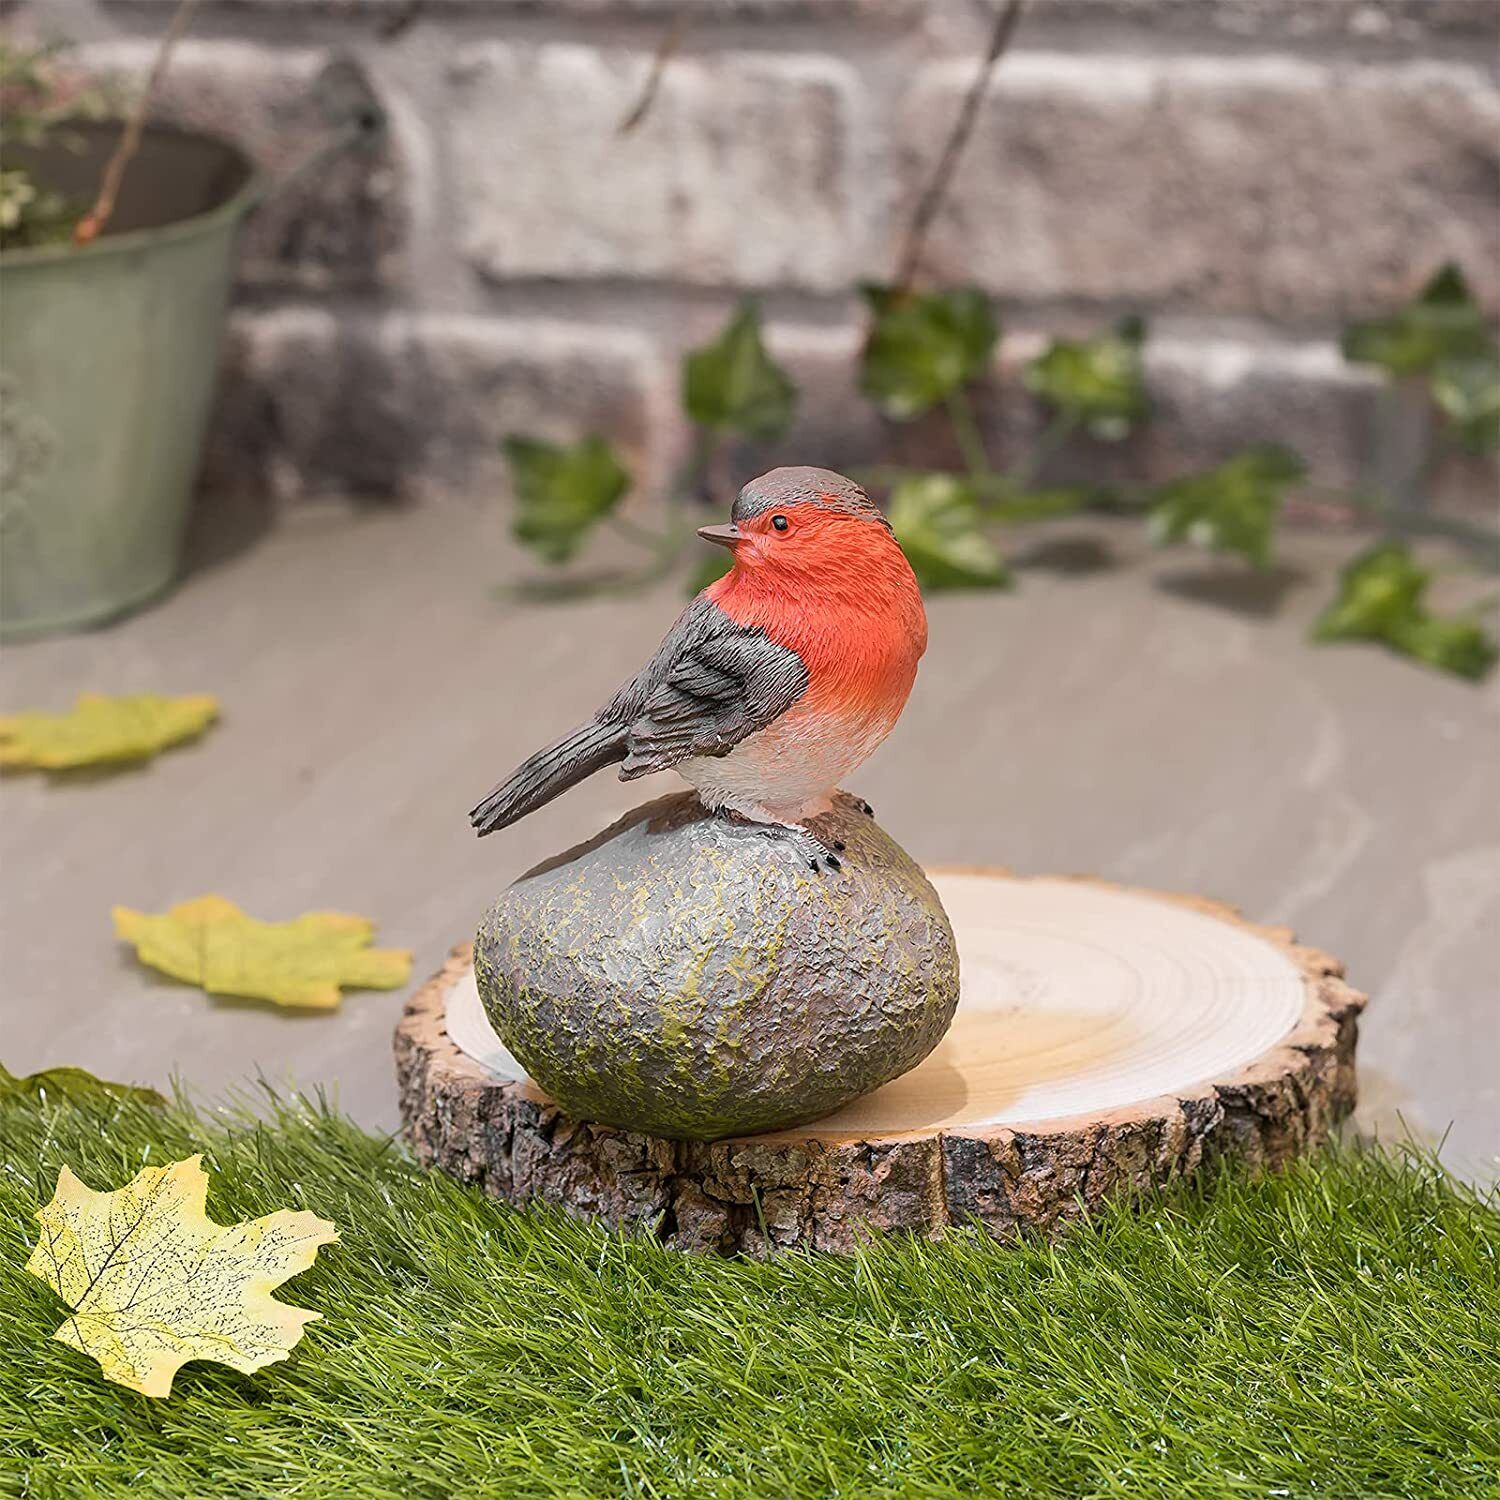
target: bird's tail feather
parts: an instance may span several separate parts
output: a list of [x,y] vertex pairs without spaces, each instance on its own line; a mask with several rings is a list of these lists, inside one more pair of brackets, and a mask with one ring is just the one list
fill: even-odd
[[516,822],[600,768],[623,758],[625,752],[624,733],[620,727],[591,721],[526,759],[512,774],[493,789],[470,813],[470,821],[480,837]]

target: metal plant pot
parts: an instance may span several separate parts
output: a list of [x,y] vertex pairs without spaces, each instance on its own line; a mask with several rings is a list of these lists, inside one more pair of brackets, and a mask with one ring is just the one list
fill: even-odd
[[[166,127],[149,127],[124,177],[110,231],[86,247],[58,245],[0,253],[0,638],[14,638],[98,624],[136,608],[171,586],[176,572],[215,384],[232,274],[234,240],[241,221],[266,195],[265,185],[241,150],[217,139]],[[37,180],[75,200],[90,203],[121,127],[116,123],[70,127],[67,142],[7,150],[7,164],[29,166]],[[293,176],[382,127],[377,109],[364,105],[351,126],[302,164]]]
[[[107,621],[163,592],[174,578],[215,379],[227,305],[235,230],[255,199],[255,175],[245,156],[228,144],[172,130],[152,128],[124,180],[111,232],[82,249],[67,244],[8,252],[0,257],[0,401],[6,457],[0,487],[0,632],[7,638]],[[59,145],[39,147],[26,162],[40,182],[87,203],[118,136],[119,126],[97,124],[73,131],[78,150]]]

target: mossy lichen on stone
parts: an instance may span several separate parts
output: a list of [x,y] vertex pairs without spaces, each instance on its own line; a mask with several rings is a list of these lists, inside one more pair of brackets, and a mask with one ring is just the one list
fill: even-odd
[[493,1026],[536,1082],[574,1115],[670,1137],[706,1140],[775,1129],[818,1119],[914,1066],[942,1039],[958,1001],[958,963],[952,932],[935,892],[915,862],[850,800],[841,798],[817,826],[821,837],[847,844],[841,870],[814,873],[792,841],[713,818],[690,792],[641,806],[591,841],[529,872],[506,891],[486,915],[476,939],[475,962],[479,990]]

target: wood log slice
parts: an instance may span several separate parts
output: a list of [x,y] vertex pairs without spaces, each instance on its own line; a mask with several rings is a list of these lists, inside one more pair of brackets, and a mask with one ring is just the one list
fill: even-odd
[[1016,877],[1000,870],[952,869],[931,874],[955,929],[963,989],[952,1029],[920,1066],[831,1115],[793,1130],[710,1142],[674,1141],[572,1119],[533,1084],[495,1036],[480,1003],[467,944],[412,998],[395,1036],[402,1118],[418,1158],[513,1202],[541,1199],[617,1224],[643,1227],[679,1249],[760,1254],[791,1245],[848,1252],[872,1229],[935,1235],[948,1225],[977,1222],[996,1235],[1053,1230],[1110,1195],[1159,1187],[1226,1156],[1253,1168],[1276,1167],[1322,1142],[1354,1105],[1357,1020],[1366,998],[1344,983],[1338,960],[1294,941],[1288,929],[1254,925],[1221,903],[1077,879]]

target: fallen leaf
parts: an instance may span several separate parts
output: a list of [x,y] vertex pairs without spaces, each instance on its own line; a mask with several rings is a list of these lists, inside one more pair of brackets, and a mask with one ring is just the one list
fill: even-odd
[[165,1107],[166,1100],[153,1089],[103,1080],[84,1069],[76,1067],[59,1067],[17,1077],[0,1063],[0,1103],[19,1101],[44,1104],[63,1103],[90,1105],[108,1101],[133,1102],[155,1108]]
[[307,1323],[322,1315],[277,1301],[269,1294],[284,1281],[313,1264],[318,1248],[339,1238],[335,1226],[310,1212],[284,1210],[230,1227],[216,1224],[206,1216],[207,1175],[195,1156],[164,1167],[142,1169],[125,1187],[104,1193],[90,1188],[64,1165],[52,1201],[36,1213],[42,1229],[26,1269],[52,1286],[74,1312],[53,1337],[98,1361],[106,1378],[150,1397],[168,1397],[176,1371],[191,1359],[211,1359],[246,1373],[287,1358]]
[[152,694],[112,697],[96,694],[81,694],[70,712],[59,714],[30,711],[0,718],[0,767],[60,771],[91,766],[125,764],[149,759],[163,749],[201,734],[218,715],[217,700],[205,695],[170,698]]
[[374,926],[362,917],[330,912],[311,912],[288,922],[263,922],[250,917],[223,897],[208,895],[177,905],[165,914],[147,914],[123,907],[113,908],[117,937],[134,945],[140,961],[213,994],[270,1000],[289,1007],[334,1008],[341,1002],[341,987],[387,989],[402,987],[410,977],[412,954],[406,950],[370,948]]

